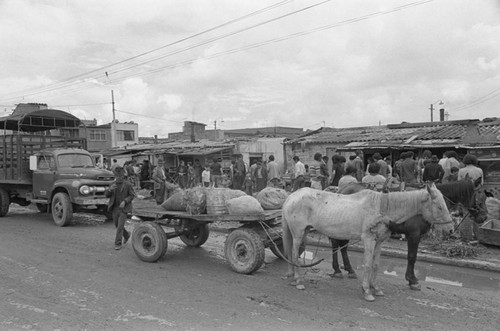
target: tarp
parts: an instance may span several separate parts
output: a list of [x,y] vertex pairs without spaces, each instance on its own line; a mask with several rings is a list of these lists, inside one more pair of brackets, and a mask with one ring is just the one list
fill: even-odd
[[17,131],[32,132],[36,132],[50,130],[58,128],[77,128],[80,124],[80,119],[69,113],[60,110],[52,109],[45,109],[41,110],[37,110],[29,112],[16,112],[6,117],[0,118],[0,129]]

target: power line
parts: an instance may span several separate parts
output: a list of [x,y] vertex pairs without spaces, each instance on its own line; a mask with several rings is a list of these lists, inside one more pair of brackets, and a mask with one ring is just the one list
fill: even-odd
[[[231,20],[216,26],[203,31],[199,32],[187,37],[146,52],[127,58],[118,62],[89,71],[81,74],[75,75],[53,84],[49,84],[43,88],[46,88],[60,85],[64,83],[68,83],[76,79],[84,77],[90,74],[101,72],[105,72],[106,76],[108,76],[108,72],[104,70],[124,63],[138,58],[155,52],[160,50],[183,42],[213,31],[229,25],[233,24],[239,21],[252,17],[294,1],[295,0],[285,0],[266,7],[250,13]],[[24,93],[32,91],[36,91],[38,89],[27,89],[11,93]]]
[[455,107],[457,108],[453,108],[450,110],[456,111],[460,111],[465,110],[478,105],[495,98],[499,96],[500,96],[500,88],[497,88],[480,97],[475,99],[467,104],[460,106]]
[[168,120],[166,119],[155,117],[147,115],[140,114],[129,112],[118,110],[115,111],[118,112],[132,115],[144,117],[151,119],[166,121],[171,122],[179,123],[183,123],[183,121]]

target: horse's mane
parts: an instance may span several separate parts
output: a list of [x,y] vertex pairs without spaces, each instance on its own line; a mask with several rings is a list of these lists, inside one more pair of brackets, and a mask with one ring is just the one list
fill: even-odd
[[383,195],[387,195],[388,199],[387,211],[401,210],[405,210],[409,214],[419,214],[422,209],[422,202],[424,195],[428,194],[426,190],[410,191],[400,192],[382,193],[374,191],[368,190],[364,190],[365,194],[372,200],[371,202],[375,205],[381,205]]
[[438,184],[437,187],[445,197],[455,204],[458,203],[462,203],[466,208],[471,207],[471,203],[474,192],[474,185],[472,181],[468,180],[461,180],[463,181],[450,182],[448,183]]

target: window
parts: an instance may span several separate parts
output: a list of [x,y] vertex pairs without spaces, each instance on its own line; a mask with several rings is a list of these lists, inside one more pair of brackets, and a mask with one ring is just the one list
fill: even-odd
[[90,156],[91,155],[81,154],[60,154],[58,157],[58,161],[60,169],[61,168],[92,168],[95,166],[94,165]]
[[117,140],[120,141],[134,141],[135,139],[134,135],[134,131],[122,130],[118,130],[117,133]]
[[52,156],[46,155],[42,155],[41,157],[40,155],[38,162],[38,167],[36,167],[40,170],[48,170],[52,168],[55,168],[55,164],[54,159]]
[[91,129],[90,131],[89,140],[92,141],[106,141],[106,134],[105,130],[99,129]]

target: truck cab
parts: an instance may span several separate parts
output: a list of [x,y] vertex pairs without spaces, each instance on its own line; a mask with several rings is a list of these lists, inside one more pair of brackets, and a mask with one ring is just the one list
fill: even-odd
[[95,210],[105,213],[109,199],[105,197],[106,188],[113,182],[114,178],[112,171],[98,168],[94,163],[90,153],[82,149],[70,148],[56,148],[43,150],[31,156],[29,162],[32,173],[32,192],[26,194],[26,200],[36,203],[40,211],[51,210],[55,224],[62,226],[67,225],[71,219],[72,213],[88,209]]

